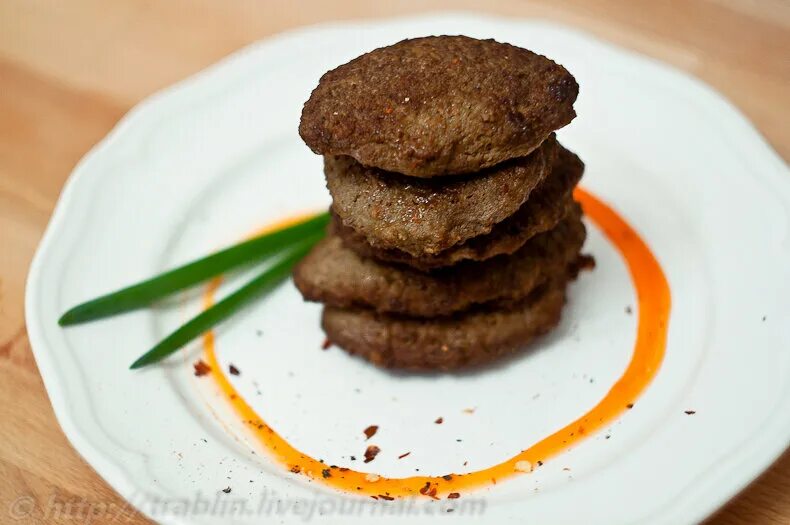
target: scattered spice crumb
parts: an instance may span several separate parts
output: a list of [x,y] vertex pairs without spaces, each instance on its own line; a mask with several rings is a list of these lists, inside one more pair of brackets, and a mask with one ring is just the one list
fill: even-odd
[[475,412],[476,408],[477,407],[472,407],[474,408],[467,408],[463,409],[463,412],[467,414],[472,414]]
[[697,412],[694,410],[687,410],[686,409],[685,414],[689,415],[693,415]]
[[632,403],[630,403],[626,405],[628,409],[632,409],[634,406],[634,404]]
[[447,481],[451,481],[452,479],[452,475],[446,474],[448,475],[443,475],[442,478]]
[[447,497],[449,499],[458,499],[460,496],[461,495],[457,492],[451,492],[453,493],[449,493]]
[[240,375],[240,372],[238,368],[232,364],[230,364],[229,367],[229,372],[231,375],[238,376]]
[[323,469],[322,472],[322,477],[326,479],[332,476],[330,470],[328,469]]
[[379,494],[378,497],[387,501],[393,501],[394,499],[394,497],[386,495]]
[[352,455],[351,457],[350,455],[350,460],[352,461],[356,461],[356,457]]
[[468,465],[468,461],[464,461],[463,466],[467,466]]
[[431,488],[431,484],[428,480],[425,485],[421,488],[420,488],[419,492],[424,495],[426,495],[430,489]]
[[543,462],[539,460],[538,462],[537,460],[537,466],[539,466],[539,467],[543,465]]
[[456,439],[456,442],[462,442],[462,440],[460,439]]
[[261,337],[263,334],[262,330],[258,329],[256,331],[256,335],[259,337]]
[[293,465],[290,470],[292,473],[299,474],[301,471],[301,467],[298,465]]
[[633,311],[632,307],[629,304],[625,309],[626,314],[631,315]]
[[454,512],[454,509],[453,508],[449,508],[445,510],[447,511],[445,512],[449,513]]
[[763,322],[766,321],[767,316],[763,316],[762,319]]
[[374,434],[375,435],[379,427],[376,425],[370,425],[363,431],[366,437],[366,440],[371,438]]
[[198,361],[194,363],[193,368],[194,366],[194,375],[199,377],[203,376],[207,374],[211,371],[211,367],[202,360],[198,360]]
[[443,422],[443,417],[439,417],[433,422],[436,424],[442,424]]
[[576,262],[576,266],[578,269],[578,271],[591,270],[595,268],[596,264],[595,258],[591,255],[587,254],[580,254]]
[[325,338],[325,339],[321,346],[322,350],[327,350],[332,346],[332,342],[327,338]]
[[228,494],[230,493],[232,489],[229,487],[225,487],[227,488],[222,489],[222,492],[226,494]]
[[564,471],[568,471],[572,470],[568,467],[563,467],[562,471],[563,470]]
[[379,447],[375,445],[371,445],[367,447],[367,448],[364,454],[365,458],[364,463],[368,463],[374,460],[380,451]]
[[521,460],[516,462],[514,467],[516,471],[525,472],[531,472],[533,467],[532,468],[532,464],[528,461],[524,460]]
[[380,477],[376,474],[372,473],[368,473],[365,477],[365,480],[372,483],[375,482],[379,481]]
[[410,451],[408,452],[407,452],[398,456],[398,459],[402,459],[410,455]]

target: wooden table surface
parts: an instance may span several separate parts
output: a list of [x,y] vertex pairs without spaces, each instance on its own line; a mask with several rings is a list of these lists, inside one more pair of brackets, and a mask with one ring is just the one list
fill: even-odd
[[[55,420],[26,337],[23,303],[25,278],[32,257],[66,177],[80,157],[109,131],[130,107],[154,91],[203,68],[244,45],[285,29],[327,20],[376,17],[441,9],[470,9],[520,17],[540,17],[566,23],[692,72],[728,96],[754,123],[786,161],[790,153],[790,0],[721,0],[655,1],[617,0],[521,1],[517,0],[376,2],[369,0],[278,2],[255,0],[0,0],[0,376],[0,522],[43,523],[144,523],[72,449]],[[790,454],[786,454],[768,472],[710,520],[714,524],[790,524]]]

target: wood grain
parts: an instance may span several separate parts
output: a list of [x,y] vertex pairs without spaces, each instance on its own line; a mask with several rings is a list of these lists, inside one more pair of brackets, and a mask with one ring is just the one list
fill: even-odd
[[[366,18],[447,9],[472,9],[511,16],[542,17],[584,29],[600,37],[667,62],[693,73],[729,97],[754,123],[786,160],[790,155],[789,99],[790,85],[790,3],[785,0],[702,0],[645,2],[625,0],[520,1],[516,0],[371,2],[359,0],[280,2],[253,0],[113,0],[0,0],[0,374],[0,417],[0,522],[30,523],[146,523],[110,489],[72,449],[57,425],[29,348],[23,317],[23,291],[28,266],[66,177],[80,157],[107,132],[131,106],[149,94],[204,67],[250,42],[292,27],[329,20]],[[762,477],[710,520],[716,524],[790,524],[790,455],[786,454]]]

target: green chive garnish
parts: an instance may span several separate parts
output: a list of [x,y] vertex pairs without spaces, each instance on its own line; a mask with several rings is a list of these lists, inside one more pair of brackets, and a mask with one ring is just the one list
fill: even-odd
[[149,351],[134,362],[130,368],[137,369],[163,359],[227,318],[255,298],[273,288],[289,275],[296,262],[302,258],[323,235],[323,231],[309,236],[303,240],[284,249],[277,257],[277,262],[268,268],[261,274],[250,282],[204,311],[173,332]]
[[164,273],[160,275],[76,306],[65,313],[58,321],[61,326],[73,325],[106,317],[147,306],[164,297],[246,264],[262,260],[313,233],[323,231],[329,220],[329,213],[321,213],[305,221],[289,227],[251,239]]

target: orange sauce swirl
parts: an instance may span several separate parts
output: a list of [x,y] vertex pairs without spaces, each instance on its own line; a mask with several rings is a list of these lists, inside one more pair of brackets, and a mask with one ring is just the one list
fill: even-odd
[[[613,421],[629,408],[655,377],[664,357],[671,303],[669,285],[660,265],[645,242],[614,210],[585,190],[577,188],[573,196],[581,203],[585,213],[600,229],[621,254],[626,262],[637,295],[638,327],[632,355],[626,370],[599,402],[586,413],[550,435],[533,444],[518,454],[490,467],[462,474],[450,473],[440,476],[415,476],[394,478],[362,472],[349,468],[332,467],[295,448],[264,421],[235,389],[221,368],[216,355],[214,332],[208,332],[203,336],[204,359],[211,368],[210,376],[241,419],[273,459],[296,475],[303,475],[330,487],[343,491],[371,496],[386,495],[390,497],[416,496],[439,497],[454,492],[466,492],[484,487],[530,471],[532,466],[558,455]],[[208,286],[204,295],[204,307],[211,306],[222,278],[216,278]],[[272,229],[285,226],[299,219],[292,219],[267,228]]]

